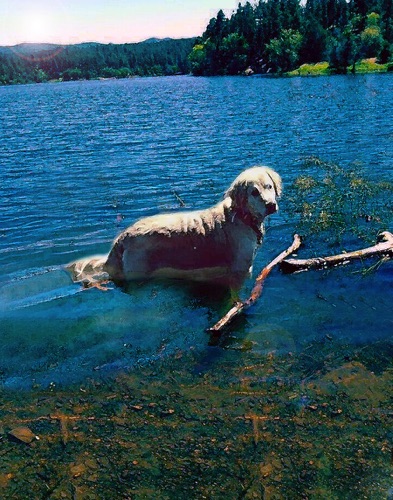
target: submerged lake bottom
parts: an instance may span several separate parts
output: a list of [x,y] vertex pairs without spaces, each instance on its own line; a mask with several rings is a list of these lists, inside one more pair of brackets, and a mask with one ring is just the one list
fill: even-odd
[[[53,385],[44,390],[34,390],[26,393],[3,391],[0,397],[2,411],[1,484],[3,498],[231,498],[390,498],[393,485],[391,436],[392,361],[393,345],[390,340],[382,340],[362,346],[347,345],[327,335],[298,352],[256,354],[252,351],[211,348],[203,355],[178,351],[175,355],[105,381],[92,380],[64,388]],[[36,437],[29,445],[7,437],[7,431],[27,426]]]
[[[58,308],[55,324],[64,325],[61,334],[51,318],[47,318],[47,336],[42,332],[42,317],[37,335],[20,341],[27,352],[32,342],[32,361],[8,379],[4,378],[1,394],[1,478],[3,498],[251,498],[390,498],[393,490],[392,447],[393,342],[391,338],[393,319],[388,305],[393,267],[388,263],[364,277],[356,267],[288,276],[275,272],[268,278],[259,305],[238,318],[229,330],[215,337],[205,331],[228,309],[232,299],[227,293],[198,285],[170,282],[137,283],[123,289],[113,286],[106,292],[70,284],[63,268],[47,271],[64,280],[62,290],[74,291],[71,309]],[[37,437],[27,444],[13,437],[13,431],[26,427]],[[105,317],[115,301],[119,324],[112,321],[107,341]],[[21,317],[6,317],[7,328],[21,329]],[[91,300],[95,305],[93,318],[86,310]],[[358,311],[367,308],[367,323]],[[123,327],[133,318],[132,332]],[[25,279],[42,280],[46,274]],[[242,293],[246,294],[252,284],[251,279]],[[95,336],[98,329],[102,332],[99,342]],[[97,300],[100,304],[101,315],[97,315]]]

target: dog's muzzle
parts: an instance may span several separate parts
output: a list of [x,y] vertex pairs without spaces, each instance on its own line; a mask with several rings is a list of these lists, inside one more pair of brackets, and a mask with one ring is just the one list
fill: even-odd
[[266,215],[270,215],[276,212],[277,212],[278,208],[277,204],[271,202],[266,204]]

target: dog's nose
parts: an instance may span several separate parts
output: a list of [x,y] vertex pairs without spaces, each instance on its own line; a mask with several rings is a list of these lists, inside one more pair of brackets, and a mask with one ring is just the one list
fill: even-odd
[[268,215],[272,214],[276,212],[278,208],[277,204],[273,202],[270,202],[266,204],[266,214]]

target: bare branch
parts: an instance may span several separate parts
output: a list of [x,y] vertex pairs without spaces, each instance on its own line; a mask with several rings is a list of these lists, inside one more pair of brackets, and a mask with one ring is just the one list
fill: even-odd
[[340,265],[344,265],[356,260],[361,260],[366,258],[378,256],[381,257],[393,258],[393,234],[387,231],[385,231],[379,235],[377,242],[374,246],[346,253],[325,257],[319,257],[307,259],[291,259],[283,260],[280,265],[280,269],[285,273],[293,273],[315,269],[324,269]]
[[293,243],[289,248],[281,253],[263,269],[256,279],[250,296],[246,301],[238,302],[229,310],[227,314],[220,319],[214,326],[208,329],[209,332],[219,332],[225,327],[238,315],[243,311],[253,305],[256,301],[261,296],[265,279],[266,279],[272,268],[281,262],[292,253],[298,249],[301,243],[300,237],[295,233]]

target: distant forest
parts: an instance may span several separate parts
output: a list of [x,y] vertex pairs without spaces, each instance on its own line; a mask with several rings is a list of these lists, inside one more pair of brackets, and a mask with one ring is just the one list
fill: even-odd
[[86,79],[109,78],[122,78],[132,76],[155,76],[181,74],[190,73],[190,64],[188,58],[194,44],[195,38],[189,39],[150,39],[144,42],[132,44],[110,44],[88,43],[65,46],[61,46],[46,44],[24,44],[13,47],[0,47],[0,84],[8,84],[42,82],[53,80],[61,80],[65,81]]
[[328,62],[333,72],[344,73],[355,68],[355,64],[362,59],[373,58],[382,63],[386,63],[392,60],[393,44],[393,0],[261,0],[256,3],[239,4],[238,8],[228,19],[221,9],[215,18],[211,19],[202,36],[197,39],[190,58],[192,72],[196,75],[214,75],[239,74],[247,68],[259,73],[267,72],[282,73],[290,71],[305,63]]
[[239,3],[238,8],[228,18],[221,9],[216,17],[212,18],[201,37],[186,39],[150,39],[140,43],[128,44],[110,44],[88,43],[64,46],[37,44],[24,44],[13,47],[0,47],[0,84],[43,82],[53,80],[74,80],[104,78],[122,78],[132,76],[155,76],[191,73],[195,75],[233,75],[245,73],[286,73],[306,63],[327,62],[331,73],[345,73],[350,70],[354,71],[356,63],[363,59],[372,59],[386,66],[387,70],[393,70],[393,0],[260,0],[253,3]]

